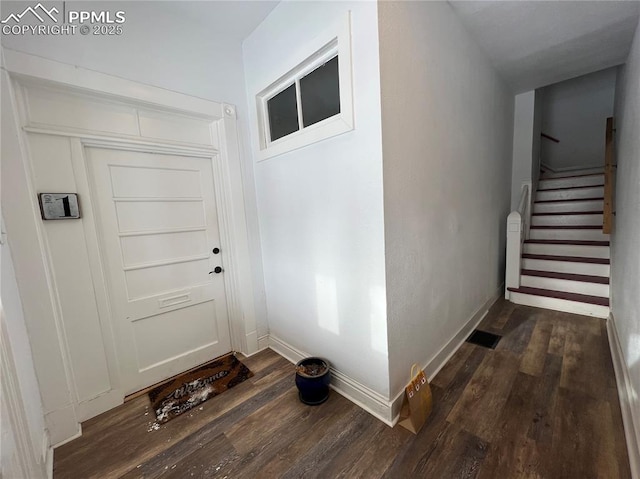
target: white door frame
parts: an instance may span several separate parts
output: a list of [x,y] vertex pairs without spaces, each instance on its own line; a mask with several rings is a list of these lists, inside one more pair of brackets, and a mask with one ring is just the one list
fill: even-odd
[[[205,119],[218,134],[219,144],[215,150],[219,161],[214,161],[215,188],[221,227],[221,240],[225,245],[225,280],[232,349],[248,354],[258,351],[254,296],[243,190],[242,170],[238,144],[236,111],[233,105],[209,101],[14,51],[3,49],[2,55],[2,204],[9,240],[12,245],[13,257],[44,408],[45,419],[53,444],[59,444],[80,434],[80,422],[122,402],[111,327],[100,313],[101,327],[111,384],[108,393],[80,403],[75,385],[65,323],[60,306],[50,252],[40,215],[26,140],[26,132],[56,134],[72,138],[72,161],[76,178],[79,193],[87,199],[86,169],[83,164],[83,144],[107,144],[111,146],[119,142],[148,148],[195,153],[203,148],[148,138],[123,138],[113,135],[30,124],[21,90],[23,84],[49,85],[59,89],[99,95],[107,101],[121,102],[137,108],[156,110]],[[99,310],[107,310],[105,280],[99,260],[92,260],[91,268]],[[88,207],[84,214],[87,244],[92,244],[96,233],[92,215]]]

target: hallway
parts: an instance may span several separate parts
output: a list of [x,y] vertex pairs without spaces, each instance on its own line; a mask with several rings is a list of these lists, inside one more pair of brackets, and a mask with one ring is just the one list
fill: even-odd
[[315,408],[300,404],[293,381],[294,366],[268,349],[244,360],[256,376],[164,425],[155,426],[146,395],[83,423],[83,436],[55,450],[54,478],[176,477],[265,478],[277,477],[448,478],[629,478],[630,474],[617,391],[604,320],[516,305],[500,299],[491,309],[478,328],[504,335],[494,351],[465,343],[433,380],[434,410],[426,425],[416,437],[399,426],[391,429],[334,392],[326,403]]

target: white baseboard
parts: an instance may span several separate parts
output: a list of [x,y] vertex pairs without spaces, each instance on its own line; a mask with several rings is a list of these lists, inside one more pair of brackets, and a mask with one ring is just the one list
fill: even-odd
[[375,417],[391,427],[395,425],[393,409],[388,399],[341,372],[337,370],[332,370],[332,388],[337,392],[352,402],[364,409]]
[[120,390],[112,389],[91,399],[84,401],[78,403],[76,407],[76,414],[78,422],[82,422],[123,404],[124,400],[124,393]]
[[67,407],[45,413],[44,417],[46,426],[50,435],[51,446],[55,447],[81,436],[81,426],[75,415],[75,410],[73,405],[68,405]]
[[45,463],[45,467],[46,477],[49,479],[53,479],[54,454],[54,450],[52,446],[48,446],[46,458]]
[[[337,392],[362,408],[386,424],[392,427],[397,423],[403,399],[404,388],[391,400],[365,386],[332,366],[332,382],[331,387]],[[458,332],[437,354],[428,361],[424,368],[429,380],[432,380],[435,376],[462,344],[481,321],[487,313],[489,309],[502,294],[503,285],[501,285],[484,304],[478,309]],[[309,355],[273,335],[268,335],[268,343],[270,348],[293,363],[295,363]]]
[[295,364],[302,359],[309,356],[309,355],[299,350],[293,346],[273,335],[271,333],[268,338],[269,348],[270,348],[282,356],[286,359]]
[[78,424],[78,429],[76,433],[55,444],[51,445],[52,449],[54,449],[64,445],[82,436],[82,429],[81,424]]
[[[394,425],[391,403],[383,396],[357,381],[341,371],[332,366],[331,371],[332,378],[331,387],[335,391],[371,414],[375,417],[391,427]],[[270,348],[294,364],[306,357],[311,356],[303,352],[279,338],[270,334],[268,337],[268,343]]]
[[269,346],[269,335],[267,334],[257,338],[257,349],[253,352],[249,354],[247,353],[243,353],[245,357],[250,357],[268,348]]
[[500,285],[498,289],[492,294],[482,306],[480,306],[453,338],[429,361],[425,367],[425,372],[430,381],[432,380],[453,355],[456,352],[487,314],[492,305],[500,298],[504,289],[504,285]]
[[246,334],[246,351],[247,357],[255,353],[259,350],[258,346],[258,342],[257,331],[253,331]]
[[[461,346],[486,315],[491,306],[502,296],[505,284],[501,284],[499,287],[491,296],[467,321],[454,337],[422,367],[430,382]],[[393,425],[397,422],[399,417],[399,413],[403,402],[404,388],[392,399]]]
[[258,338],[258,351],[260,351],[268,348],[269,346],[269,336],[268,334]]
[[45,430],[43,436],[42,434],[41,455],[41,459],[42,463],[46,465],[47,463],[48,457],[52,449],[50,445],[49,435],[47,430]]
[[624,357],[613,315],[611,314],[607,321],[607,330],[609,339],[609,343],[614,367],[623,422],[632,477],[634,479],[640,479],[640,401],[634,392],[629,373],[629,370]]

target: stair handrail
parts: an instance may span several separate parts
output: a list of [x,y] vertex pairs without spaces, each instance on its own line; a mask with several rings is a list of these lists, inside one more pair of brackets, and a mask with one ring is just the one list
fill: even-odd
[[505,298],[509,299],[509,288],[519,288],[520,284],[521,262],[523,243],[529,236],[529,231],[531,211],[531,197],[530,193],[531,187],[531,182],[523,182],[521,189],[521,194],[518,209],[511,212],[508,216],[507,220],[506,263],[505,286]]
[[540,135],[541,137],[552,141],[556,143],[560,143],[560,140],[552,136],[542,132]]

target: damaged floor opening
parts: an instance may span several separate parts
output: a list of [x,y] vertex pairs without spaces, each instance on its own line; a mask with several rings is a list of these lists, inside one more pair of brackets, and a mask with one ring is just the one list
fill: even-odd
[[476,329],[472,333],[466,341],[470,343],[489,348],[494,350],[501,338],[501,336],[496,334]]

